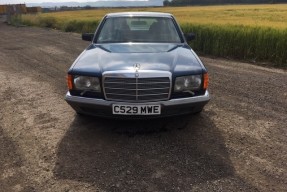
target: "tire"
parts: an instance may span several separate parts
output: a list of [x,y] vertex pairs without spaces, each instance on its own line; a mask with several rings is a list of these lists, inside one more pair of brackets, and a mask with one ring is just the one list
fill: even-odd
[[86,115],[80,112],[76,111],[77,116],[80,116],[81,117]]
[[199,110],[194,112],[193,114],[195,115],[199,115],[203,110],[203,108],[202,108]]

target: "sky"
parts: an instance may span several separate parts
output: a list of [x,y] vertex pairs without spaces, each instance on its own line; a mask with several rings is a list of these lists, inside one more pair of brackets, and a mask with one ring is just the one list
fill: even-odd
[[0,4],[12,4],[27,3],[35,3],[50,2],[93,2],[98,0],[0,0]]

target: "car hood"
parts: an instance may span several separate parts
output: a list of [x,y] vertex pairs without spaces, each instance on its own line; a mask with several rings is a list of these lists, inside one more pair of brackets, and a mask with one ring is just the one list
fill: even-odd
[[136,64],[140,64],[140,70],[153,70],[168,71],[172,73],[176,73],[179,75],[202,73],[203,67],[196,55],[189,47],[182,44],[144,44],[125,43],[123,44],[114,44],[92,45],[85,50],[78,58],[68,73],[82,75],[95,75],[100,76],[104,72],[108,71],[129,70],[134,70],[133,67]]

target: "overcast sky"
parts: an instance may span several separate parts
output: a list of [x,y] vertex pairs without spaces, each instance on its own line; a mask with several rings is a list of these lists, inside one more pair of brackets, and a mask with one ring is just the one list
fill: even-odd
[[50,2],[89,2],[98,1],[96,0],[0,0],[0,4],[11,4],[26,3],[35,3]]

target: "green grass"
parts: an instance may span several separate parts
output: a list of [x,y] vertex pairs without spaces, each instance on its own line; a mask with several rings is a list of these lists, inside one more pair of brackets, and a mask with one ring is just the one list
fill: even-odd
[[233,6],[214,6],[192,7],[176,7],[146,8],[122,9],[101,9],[91,10],[58,12],[38,15],[23,15],[21,19],[23,24],[57,29],[68,32],[94,32],[101,19],[106,13],[124,11],[149,11],[170,12],[175,15],[185,33],[192,32],[196,33],[196,40],[189,42],[192,48],[196,51],[203,54],[258,62],[267,62],[271,66],[287,68],[287,5],[251,5],[237,6]]
[[67,32],[74,32],[81,33],[90,32],[94,32],[99,23],[99,20],[93,20],[95,21],[89,20],[86,21],[76,20],[58,21],[55,17],[51,16],[46,16],[42,17],[42,15],[32,15],[30,16],[22,17],[22,24],[30,26],[37,26],[49,28],[58,29]]
[[241,60],[247,60],[255,62],[269,62],[269,66],[270,65],[281,67],[287,67],[287,29],[283,30],[276,29],[272,28],[254,27],[233,26],[191,25],[184,24],[181,26],[184,32],[195,32],[197,36],[195,41],[190,42],[191,47],[201,53],[215,56],[233,58]]

